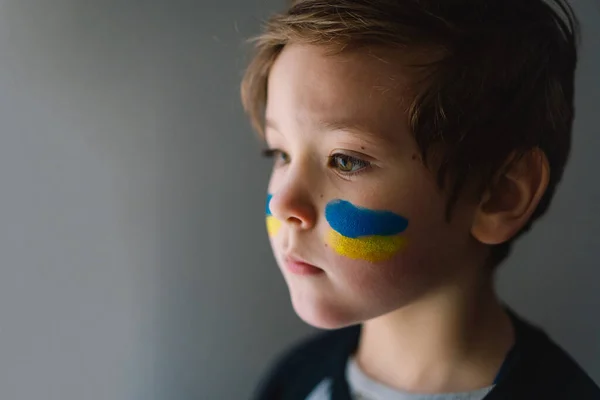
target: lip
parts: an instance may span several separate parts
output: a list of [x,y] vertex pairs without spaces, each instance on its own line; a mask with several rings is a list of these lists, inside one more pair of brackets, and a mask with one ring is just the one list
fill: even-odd
[[308,276],[312,275],[316,275],[320,274],[324,272],[323,270],[313,265],[291,256],[285,256],[284,259],[285,266],[288,271],[296,275]]

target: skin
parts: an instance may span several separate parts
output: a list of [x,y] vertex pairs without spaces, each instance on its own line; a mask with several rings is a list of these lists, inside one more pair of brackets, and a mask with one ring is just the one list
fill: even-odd
[[[275,257],[287,284],[295,311],[306,323],[329,330],[362,322],[363,328],[356,358],[362,370],[376,380],[394,388],[421,393],[459,392],[485,387],[491,384],[514,338],[512,327],[494,292],[491,273],[484,266],[490,245],[507,240],[519,230],[530,216],[544,191],[548,175],[547,162],[543,154],[533,152],[506,174],[498,177],[497,189],[478,197],[468,189],[455,206],[450,222],[445,219],[446,194],[439,189],[430,170],[426,169],[417,155],[419,150],[409,130],[405,109],[410,100],[410,72],[401,65],[407,56],[382,49],[358,50],[331,56],[317,46],[293,44],[286,46],[276,61],[269,75],[265,138],[269,147],[276,150],[269,191],[273,195],[269,209],[282,226],[270,238]],[[346,258],[335,253],[325,243],[329,226],[324,215],[325,206],[333,199],[343,199],[355,205],[376,210],[389,210],[411,221],[404,233],[408,245],[389,260],[374,262]],[[286,266],[287,256],[319,267],[323,272],[313,275],[293,275]]]

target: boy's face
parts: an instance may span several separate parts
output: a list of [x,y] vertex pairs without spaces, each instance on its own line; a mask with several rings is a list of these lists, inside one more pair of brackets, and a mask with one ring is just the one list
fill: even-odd
[[[374,318],[454,286],[457,281],[474,272],[475,257],[481,257],[481,247],[470,234],[476,203],[460,198],[449,223],[445,217],[446,197],[438,188],[431,172],[422,165],[417,144],[409,132],[406,109],[411,100],[409,96],[409,78],[399,62],[401,55],[386,56],[365,50],[330,56],[320,47],[305,45],[287,45],[269,74],[266,138],[269,148],[276,150],[273,171],[268,190],[267,219],[273,251],[289,288],[294,308],[300,317],[311,325],[324,328],[336,328]],[[294,261],[302,261],[318,268],[311,268]]]

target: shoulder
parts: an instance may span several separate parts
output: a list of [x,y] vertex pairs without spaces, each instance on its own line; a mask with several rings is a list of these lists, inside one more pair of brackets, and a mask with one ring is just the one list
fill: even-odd
[[539,376],[540,380],[544,380],[548,381],[548,390],[558,399],[563,399],[600,400],[600,389],[589,376],[565,350],[547,336],[545,336],[545,340],[541,342],[537,349],[537,355],[540,365],[544,365],[545,376]]
[[507,379],[505,388],[514,394],[519,393],[525,398],[540,398],[562,400],[572,399],[591,400],[600,400],[600,389],[570,355],[538,327],[513,315],[517,331],[519,351],[519,360],[511,379]]
[[256,393],[254,398],[258,400],[270,399],[304,398],[314,387],[331,374],[338,368],[343,368],[343,364],[351,352],[356,348],[360,331],[360,326],[354,326],[337,330],[320,332],[312,335],[293,346],[279,357],[263,378]]

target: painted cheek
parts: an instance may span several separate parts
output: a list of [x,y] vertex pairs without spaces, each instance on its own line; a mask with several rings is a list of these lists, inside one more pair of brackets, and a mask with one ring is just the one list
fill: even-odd
[[269,236],[274,236],[278,233],[281,226],[281,221],[280,221],[272,215],[270,208],[270,203],[272,198],[272,194],[268,194],[266,202],[266,221],[267,231]]
[[388,260],[406,247],[406,238],[400,235],[408,227],[408,219],[389,211],[378,211],[356,206],[344,200],[334,200],[326,205],[325,216],[331,228],[327,234],[326,240],[329,246],[338,254],[352,259],[363,260],[371,262],[379,262]]

